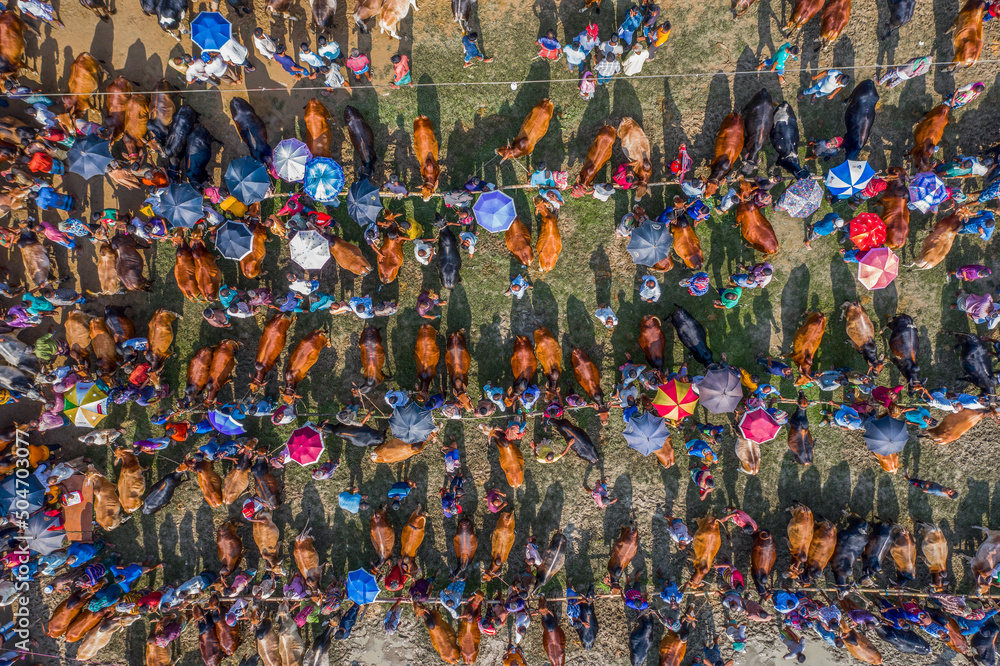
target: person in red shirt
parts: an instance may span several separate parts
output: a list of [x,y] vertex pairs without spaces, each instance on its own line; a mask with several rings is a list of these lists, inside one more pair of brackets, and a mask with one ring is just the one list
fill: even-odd
[[352,73],[355,84],[363,75],[370,83],[372,80],[370,69],[370,61],[367,55],[363,54],[355,47],[346,62],[346,66]]
[[391,57],[391,62],[393,63],[394,75],[394,80],[390,87],[394,89],[397,89],[404,85],[408,86],[412,85],[412,79],[409,66],[409,58],[404,54],[398,54]]
[[848,204],[852,210],[857,209],[863,202],[876,196],[887,188],[887,181],[877,176],[871,179],[867,185],[862,191],[855,194],[850,197]]
[[61,162],[55,160],[49,155],[42,151],[38,151],[31,155],[30,159],[26,161],[28,167],[32,172],[59,175],[63,174],[65,170]]

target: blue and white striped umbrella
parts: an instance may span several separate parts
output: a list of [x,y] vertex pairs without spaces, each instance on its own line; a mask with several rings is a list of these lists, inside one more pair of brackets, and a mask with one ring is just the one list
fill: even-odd
[[848,160],[830,170],[826,175],[825,183],[830,192],[839,199],[845,199],[858,192],[862,191],[874,176],[875,172],[866,161],[854,160]]
[[924,172],[916,175],[910,182],[909,189],[910,205],[925,214],[949,198],[950,194],[944,182],[933,172]]
[[332,159],[320,157],[311,159],[306,165],[304,179],[306,193],[317,202],[339,205],[338,196],[345,183],[344,171],[341,165]]

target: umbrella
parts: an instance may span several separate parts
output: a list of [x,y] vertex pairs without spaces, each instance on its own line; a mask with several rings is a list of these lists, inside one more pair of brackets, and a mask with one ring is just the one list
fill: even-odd
[[864,440],[870,451],[879,455],[890,455],[901,452],[909,438],[909,434],[904,421],[887,415],[877,419],[868,419],[865,424]]
[[669,256],[672,245],[672,237],[666,224],[648,221],[632,231],[627,249],[637,265],[653,266]]
[[219,12],[209,11],[203,11],[190,22],[191,41],[196,44],[204,51],[217,51],[232,38],[232,26]]
[[849,227],[849,237],[859,250],[865,251],[881,245],[886,241],[886,226],[880,217],[872,213],[862,213],[851,220]]
[[293,431],[286,443],[286,450],[287,458],[292,460],[303,466],[317,463],[324,449],[323,434],[311,424],[307,424]]
[[826,175],[825,183],[831,194],[841,199],[847,198],[854,194],[863,190],[876,173],[866,161],[848,160],[830,170]]
[[348,598],[360,605],[371,603],[375,600],[380,590],[377,581],[373,575],[365,569],[361,568],[348,573],[346,586]]
[[305,166],[304,180],[306,193],[313,199],[322,203],[339,203],[337,197],[345,184],[345,178],[342,166],[330,158],[320,158],[311,159]]
[[153,202],[153,209],[156,214],[163,217],[174,227],[180,227],[191,228],[204,217],[203,196],[190,183],[171,183]]
[[408,444],[415,444],[427,441],[434,429],[434,424],[431,411],[418,406],[415,402],[410,402],[401,408],[394,408],[389,420],[389,425],[392,430],[393,436]]
[[95,427],[107,414],[107,394],[93,383],[85,382],[78,382],[72,389],[64,394],[65,404],[63,413],[74,425],[82,427]]
[[933,172],[924,172],[914,176],[909,185],[909,205],[925,214],[949,198],[950,194],[943,181]]
[[739,375],[733,372],[728,365],[713,365],[706,373],[704,377],[697,385],[700,403],[709,413],[718,414],[732,412],[743,398],[743,392]]
[[62,529],[54,530],[50,529],[59,521],[59,516],[47,516],[44,512],[36,511],[28,520],[23,530],[22,536],[24,545],[29,549],[44,556],[60,549],[66,532]]
[[224,258],[240,261],[252,251],[253,234],[244,223],[232,220],[227,220],[218,229],[215,239],[216,248]]
[[819,209],[822,201],[822,189],[818,183],[811,178],[804,178],[797,181],[784,190],[774,208],[798,219],[807,217]]
[[643,455],[647,456],[662,448],[670,434],[663,419],[655,416],[651,412],[647,412],[638,417],[632,417],[623,433],[628,446]]
[[5,516],[14,512],[28,514],[35,512],[44,505],[44,496],[46,489],[33,473],[24,479],[18,479],[16,475],[10,474],[0,485],[0,510]]
[[312,155],[305,143],[297,139],[291,138],[280,141],[273,150],[272,166],[279,178],[288,182],[302,182],[305,176],[306,164],[312,159]]
[[261,201],[266,198],[271,188],[271,182],[266,168],[263,163],[246,156],[229,162],[225,175],[225,183],[230,193],[241,202],[248,205]]
[[242,425],[242,423],[231,416],[217,410],[212,410],[208,415],[209,422],[215,430],[224,435],[231,436],[243,434],[246,432]]
[[858,254],[857,258],[859,263],[858,270],[858,280],[870,290],[882,289],[888,286],[899,273],[899,258],[887,247],[878,247]]
[[693,414],[698,402],[698,394],[690,383],[682,382],[675,379],[660,386],[653,401],[654,408],[659,415],[670,421],[678,421]]
[[319,270],[328,262],[331,256],[329,247],[329,243],[325,237],[316,230],[302,230],[297,233],[289,243],[289,251],[291,260],[305,270]]
[[474,205],[473,210],[478,224],[492,233],[506,231],[517,217],[513,199],[500,191],[491,191],[481,195]]
[[379,188],[368,179],[354,182],[349,190],[346,201],[349,216],[357,222],[360,226],[365,227],[375,223],[379,213],[383,209]]
[[68,170],[78,174],[87,179],[104,174],[107,167],[113,160],[109,148],[109,142],[100,139],[96,136],[87,136],[75,142],[68,152],[67,163]]
[[761,407],[745,412],[738,425],[741,434],[745,439],[762,444],[775,438],[781,427],[770,413]]

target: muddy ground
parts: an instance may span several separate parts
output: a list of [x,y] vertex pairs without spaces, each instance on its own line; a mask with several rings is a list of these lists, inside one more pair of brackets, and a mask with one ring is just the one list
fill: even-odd
[[[547,95],[559,110],[531,159],[575,174],[598,127],[630,115],[642,124],[653,146],[654,180],[665,179],[679,144],[685,141],[703,172],[720,120],[766,86],[776,101],[787,99],[797,110],[804,141],[842,132],[843,98],[798,106],[794,95],[819,68],[852,66],[857,80],[927,52],[946,62],[957,1],[919,2],[912,22],[890,40],[879,40],[889,13],[885,2],[856,2],[845,35],[825,54],[813,51],[818,20],[800,34],[802,72],[789,71],[783,88],[774,75],[748,72],[784,41],[779,30],[792,10],[790,4],[766,0],[735,22],[725,2],[664,4],[661,16],[674,24],[670,42],[644,70],[645,79],[617,78],[588,102],[581,100],[563,62],[532,61],[535,38],[554,28],[564,43],[594,18],[606,38],[629,9],[605,0],[599,16],[579,14],[580,2],[539,0],[533,3],[480,3],[472,18],[484,51],[497,61],[463,70],[459,30],[446,2],[426,2],[402,24],[403,41],[349,31],[351,6],[340,6],[331,35],[343,45],[371,49],[376,85],[320,98],[338,120],[348,103],[360,109],[375,131],[382,175],[399,171],[412,185],[420,180],[409,136],[414,115],[427,114],[438,128],[444,186],[460,186],[472,172],[504,185],[525,180],[524,168],[495,160],[492,150],[516,134],[524,114]],[[914,493],[899,476],[884,474],[856,435],[815,427],[816,463],[806,469],[792,462],[782,438],[764,447],[758,476],[741,475],[728,431],[715,474],[718,490],[702,503],[690,482],[681,444],[691,433],[675,433],[679,463],[667,471],[624,446],[618,414],[603,429],[589,412],[578,417],[598,443],[603,461],[593,467],[572,456],[551,467],[528,462],[523,488],[511,491],[475,421],[445,424],[463,451],[463,473],[476,480],[464,503],[480,537],[479,559],[486,559],[495,518],[479,505],[487,483],[507,491],[516,515],[517,535],[508,575],[521,571],[520,554],[529,535],[543,541],[558,527],[571,539],[566,568],[545,591],[555,595],[567,582],[578,589],[603,578],[608,550],[621,525],[635,515],[642,539],[636,565],[652,594],[657,570],[686,578],[685,559],[669,542],[664,512],[695,518],[737,504],[778,535],[785,531],[785,506],[798,499],[833,519],[845,509],[912,527],[917,520],[941,524],[955,551],[971,552],[979,538],[971,526],[1000,524],[1000,464],[996,424],[987,421],[945,450],[913,437],[902,458],[911,471],[961,490],[953,502]],[[608,394],[626,352],[638,353],[635,330],[643,314],[667,317],[676,301],[704,321],[712,348],[749,369],[757,353],[786,354],[803,312],[821,309],[830,319],[818,362],[823,367],[860,364],[837,317],[841,302],[860,299],[874,319],[905,311],[920,328],[922,371],[933,385],[953,384],[959,369],[948,330],[972,330],[969,320],[947,309],[958,287],[944,282],[944,271],[972,262],[998,268],[993,246],[963,235],[943,265],[929,272],[904,272],[890,288],[871,295],[859,286],[829,237],[803,251],[804,222],[769,213],[783,247],[773,262],[776,278],[766,290],[745,294],[739,309],[721,313],[675,286],[690,273],[681,266],[666,275],[660,304],[642,304],[635,290],[641,276],[611,228],[630,206],[621,193],[612,202],[572,201],[559,212],[564,250],[553,273],[526,272],[535,286],[527,300],[509,302],[502,294],[509,278],[524,269],[506,254],[502,238],[483,235],[439,321],[440,336],[465,327],[474,361],[471,383],[510,382],[509,349],[514,336],[544,324],[570,349],[579,345],[601,366]],[[358,483],[377,505],[393,480],[411,478],[418,488],[392,520],[398,530],[419,500],[431,513],[420,563],[441,582],[454,562],[451,546],[454,520],[443,520],[436,501],[444,466],[433,447],[402,466],[375,466],[358,450],[331,439],[328,454],[345,462],[332,481],[315,482],[299,467],[284,471],[285,501],[276,516],[288,548],[310,514],[328,578],[369,563],[373,552],[366,537],[368,515],[352,516],[336,508],[336,493]],[[57,7],[68,28],[29,36],[29,57],[46,92],[62,90],[73,58],[86,49],[147,91],[163,76],[166,60],[191,48],[187,38],[178,44],[130,1],[106,24],[75,3]],[[955,114],[942,143],[945,158],[996,142],[998,101],[996,64],[986,62],[953,78],[940,69],[885,94],[867,155],[876,168],[899,164],[912,146],[911,126],[956,85],[983,79],[990,89],[980,100]],[[151,557],[166,564],[151,584],[182,581],[201,570],[218,566],[213,533],[237,508],[208,509],[194,481],[179,489],[172,506],[153,517],[137,515],[106,539],[129,561]],[[245,341],[230,398],[243,396],[263,320],[243,320],[224,333],[201,322],[199,305],[184,301],[172,280],[173,249],[161,244],[148,254],[153,292],[98,298],[84,309],[97,314],[106,303],[129,304],[139,327],[158,306],[184,313],[166,378],[179,388],[192,351],[226,336]],[[233,95],[246,96],[267,123],[271,143],[302,132],[301,111],[317,83],[292,83],[279,67],[260,67],[245,76],[248,92],[227,87],[183,94],[222,145],[216,167],[247,153],[227,115]],[[321,277],[323,291],[401,300],[398,316],[379,321],[396,384],[412,387],[416,297],[422,288],[439,288],[435,267],[421,268],[408,252],[398,282],[381,287],[374,273],[361,280],[327,266]],[[335,339],[303,386],[304,411],[325,415],[338,409],[358,375],[358,320],[303,314],[289,335],[293,342],[314,328],[328,327]],[[422,625],[407,610],[396,636],[383,636],[380,608],[371,608],[348,641],[335,644],[330,663],[387,664],[438,663]],[[602,601],[598,609],[601,630],[592,652],[583,652],[569,627],[568,664],[628,663],[628,621],[619,601]],[[726,215],[698,229],[713,285],[722,283],[738,264],[753,259]],[[300,20],[270,25],[258,3],[255,18],[236,18],[224,7],[244,45],[258,24],[291,46],[313,36],[305,7],[294,11]],[[63,184],[91,209],[140,207],[140,196],[68,176]],[[147,626],[141,621],[114,639],[99,659],[118,664],[141,663]],[[59,276],[76,276],[79,289],[97,289],[93,248],[88,244],[76,256],[54,249]],[[776,631],[756,626],[741,664],[781,663]],[[389,92],[390,56],[398,51],[410,55],[420,87]],[[80,448],[71,427],[49,436],[71,455],[86,455],[113,479],[108,450]],[[117,408],[107,422],[128,424],[134,440],[155,433],[144,410]],[[157,456],[143,456],[149,484],[174,468],[186,445],[176,445]],[[618,502],[606,511],[597,510],[581,486],[605,475]],[[288,257],[273,240],[263,283],[280,291]],[[904,260],[911,260],[935,218],[915,213]],[[746,569],[750,538],[735,532],[720,554]],[[426,224],[441,201],[392,203],[390,207]],[[875,638],[888,663],[951,663],[949,650],[929,658],[905,658]],[[180,664],[199,664],[196,632],[188,628],[175,653]],[[600,302],[611,304],[621,321],[614,333],[606,333],[590,315]],[[655,216],[679,189],[654,187],[642,204]],[[69,661],[77,648],[40,637],[37,651]],[[723,620],[706,606],[689,653]],[[498,663],[505,637],[484,638],[479,663]],[[544,663],[537,620],[525,640],[529,663]],[[349,165],[353,157],[345,129],[336,122],[334,155]],[[810,637],[810,663],[845,661]],[[953,555],[951,577],[957,589],[968,589],[967,564]],[[290,430],[265,426],[251,431],[275,448]],[[668,326],[668,365],[675,369],[684,359],[683,349]],[[996,28],[988,24],[983,59],[997,58]],[[228,283],[250,288],[231,262],[220,260]],[[352,241],[361,233],[342,208],[335,213]],[[26,420],[38,411],[22,406],[4,411],[7,419]],[[527,196],[514,196],[523,220],[534,220]],[[534,422],[521,443],[542,436],[540,423]],[[981,294],[1000,283],[995,277],[971,288]],[[894,385],[899,374],[890,367],[879,382]],[[252,563],[257,557],[248,528],[244,534]],[[33,598],[33,614],[42,619],[42,600]],[[779,385],[785,397],[795,396],[790,382]],[[777,569],[788,560],[782,547]]]

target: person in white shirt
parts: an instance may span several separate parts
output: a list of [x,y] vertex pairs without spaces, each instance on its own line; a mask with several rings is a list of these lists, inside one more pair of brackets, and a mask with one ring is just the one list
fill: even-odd
[[276,45],[270,37],[264,33],[260,27],[255,29],[253,38],[256,49],[261,56],[266,59],[273,60],[277,49]]
[[326,65],[325,61],[316,53],[311,50],[308,43],[303,42],[300,45],[299,59],[313,68],[318,69]]
[[232,39],[230,39],[220,47],[219,54],[224,61],[235,67],[243,67],[247,72],[251,72],[256,69],[248,60],[248,49],[238,42]]
[[341,58],[341,51],[339,45],[336,41],[328,41],[326,37],[321,34],[317,39],[318,48],[317,49],[317,53],[323,58],[331,62]]
[[635,42],[629,54],[622,63],[622,70],[625,75],[632,76],[640,73],[644,64],[649,57],[649,51],[643,48],[639,42]]
[[822,71],[813,77],[814,84],[804,90],[797,96],[800,101],[807,96],[814,96],[810,103],[818,99],[825,97],[832,99],[840,89],[846,86],[850,81],[850,76],[836,69],[832,69]]
[[188,84],[196,82],[209,82],[210,78],[206,70],[206,62],[202,59],[197,59],[189,63],[185,75],[185,77]]
[[218,54],[212,54],[202,53],[202,59],[206,63],[205,68],[206,72],[209,76],[220,80],[224,79],[229,82],[234,83],[238,82],[236,78],[229,72],[229,68],[225,60]]
[[599,49],[605,57],[612,53],[619,57],[623,52],[623,47],[619,44],[619,39],[617,35],[613,35],[609,40],[600,43]]

